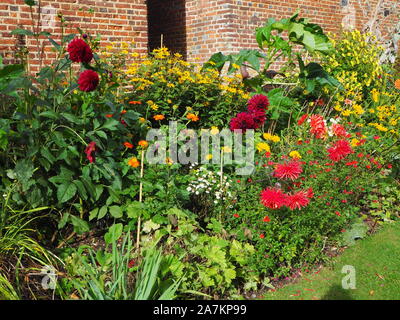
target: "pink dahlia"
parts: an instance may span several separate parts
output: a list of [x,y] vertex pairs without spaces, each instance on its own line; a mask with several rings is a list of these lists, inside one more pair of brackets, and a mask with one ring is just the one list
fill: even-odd
[[346,158],[349,154],[353,153],[353,151],[351,147],[349,142],[346,140],[338,140],[332,147],[328,149],[329,157],[332,161],[337,162],[341,160]]
[[338,124],[333,124],[331,127],[331,129],[334,135],[338,137],[349,137],[349,135],[346,130],[342,125]]
[[291,195],[287,195],[286,202],[286,206],[293,210],[297,209],[300,210],[308,205],[310,201],[306,191],[301,191]]
[[99,83],[99,76],[95,71],[91,70],[84,70],[80,75],[78,81],[79,86],[80,90],[87,92],[89,92],[94,91],[97,87]]
[[290,162],[283,164],[278,164],[274,172],[274,176],[280,179],[287,179],[296,180],[300,175],[303,172],[301,164],[297,161],[290,161]]
[[257,125],[252,115],[246,112],[243,112],[238,114],[235,118],[231,119],[230,126],[231,131],[237,130],[241,130],[245,131],[251,129],[257,129]]
[[92,60],[93,56],[93,53],[89,45],[83,40],[79,38],[76,38],[69,43],[67,50],[68,51],[70,60],[74,62],[83,63],[88,63]]
[[279,209],[284,206],[285,206],[286,200],[287,195],[283,193],[281,189],[273,188],[268,188],[264,190],[263,190],[260,195],[261,199],[261,203],[266,207],[272,209]]
[[260,94],[252,97],[248,102],[248,108],[254,109],[257,108],[262,110],[265,111],[267,110],[270,104],[267,96]]

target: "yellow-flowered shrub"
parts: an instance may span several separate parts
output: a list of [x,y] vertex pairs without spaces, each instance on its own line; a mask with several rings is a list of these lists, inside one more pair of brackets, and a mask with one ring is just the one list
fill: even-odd
[[185,61],[180,54],[172,54],[167,48],[155,49],[150,55],[143,57],[137,57],[125,72],[128,82],[129,94],[128,99],[142,102],[136,106],[136,110],[142,113],[147,119],[151,119],[157,113],[165,116],[165,122],[181,119],[203,127],[218,126],[226,125],[232,115],[243,108],[249,96],[244,88],[241,75],[228,76],[220,76],[217,70],[206,69],[202,70],[200,65]]
[[357,30],[352,31],[344,31],[339,38],[331,37],[334,48],[330,54],[323,58],[323,64],[326,70],[339,81],[343,86],[344,90],[337,90],[328,93],[333,96],[332,102],[336,110],[344,116],[356,115],[360,116],[364,114],[363,102],[369,95],[372,90],[378,88],[382,85],[382,81],[383,70],[380,64],[379,59],[383,48],[378,45],[375,37],[370,33],[363,34]]

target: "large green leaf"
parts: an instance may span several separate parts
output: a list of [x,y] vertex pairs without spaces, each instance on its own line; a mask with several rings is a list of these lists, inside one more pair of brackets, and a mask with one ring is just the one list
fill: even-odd
[[77,191],[77,187],[72,183],[64,183],[60,185],[59,184],[57,191],[57,196],[58,200],[60,203],[64,203],[71,199],[76,193]]

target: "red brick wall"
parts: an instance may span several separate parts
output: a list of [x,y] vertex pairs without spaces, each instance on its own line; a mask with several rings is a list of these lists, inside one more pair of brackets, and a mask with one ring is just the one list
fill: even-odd
[[[80,27],[92,35],[101,34],[102,46],[113,41],[124,41],[129,42],[134,40],[139,51],[143,52],[147,51],[147,8],[145,0],[63,0],[59,1],[41,1],[42,8],[49,6],[55,9],[55,16],[53,11],[43,12],[44,24],[40,31],[48,31],[60,37],[60,20],[57,16],[57,13],[62,13],[69,27],[67,28],[66,33],[78,33],[75,27]],[[19,45],[26,45],[31,51],[30,59],[32,66],[31,70],[36,71],[38,67],[37,58],[35,54],[36,43],[31,38],[19,37],[10,34],[11,31],[19,26],[28,29],[32,29],[30,15],[30,11],[28,6],[24,4],[24,0],[0,0],[0,55],[4,56],[6,61],[13,61],[15,57],[15,48]],[[45,47],[44,64],[48,64],[55,55],[51,50],[52,46],[46,38],[40,38],[46,43]],[[38,12],[38,6],[34,6],[34,11],[35,17]],[[88,9],[93,9],[91,14]]]

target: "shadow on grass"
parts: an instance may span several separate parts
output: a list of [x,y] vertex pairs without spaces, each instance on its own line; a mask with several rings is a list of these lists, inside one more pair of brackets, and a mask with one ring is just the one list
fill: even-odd
[[350,290],[343,289],[340,285],[333,285],[329,290],[321,299],[322,300],[354,300],[351,295],[350,292]]

